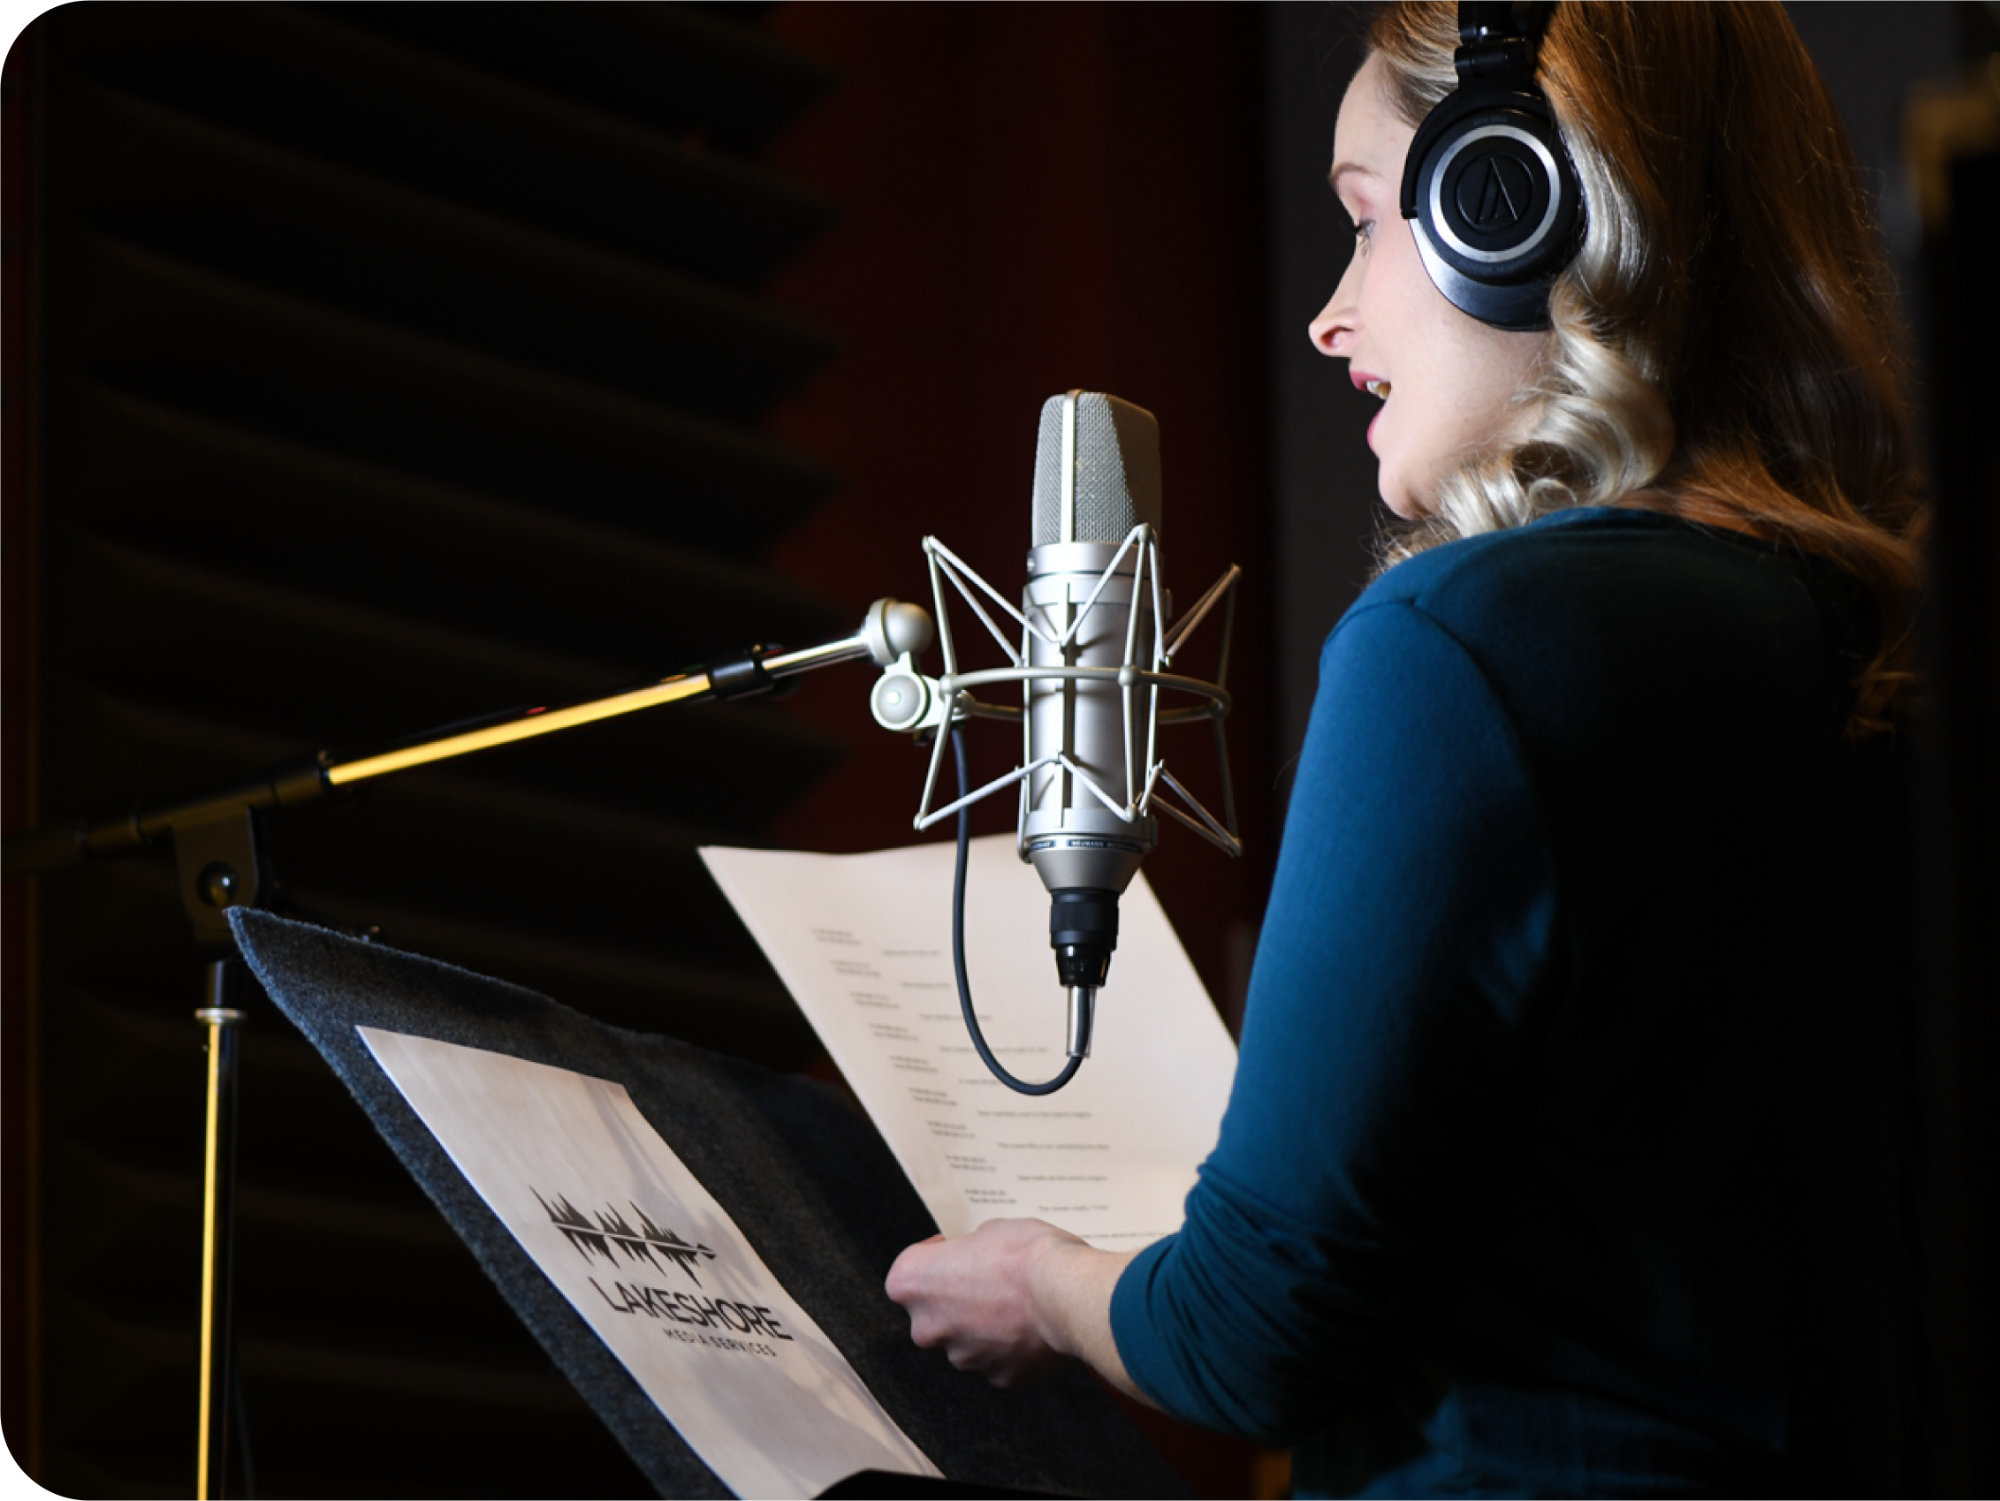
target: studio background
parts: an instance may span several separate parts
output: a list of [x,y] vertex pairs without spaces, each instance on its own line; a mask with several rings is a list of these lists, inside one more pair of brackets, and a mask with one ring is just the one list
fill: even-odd
[[[1038,405],[1065,387],[1107,390],[1154,410],[1162,425],[1167,573],[1182,602],[1241,562],[1230,747],[1249,854],[1236,863],[1174,831],[1145,867],[1219,1007],[1236,1022],[1321,638],[1366,578],[1375,502],[1366,399],[1303,336],[1345,261],[1349,234],[1322,176],[1360,21],[1347,5],[104,5],[47,12],[7,54],[4,111],[5,810],[8,830],[199,788],[319,747],[358,751],[476,713],[605,692],[758,640],[798,645],[850,632],[875,597],[928,598],[918,539],[934,532],[1004,589],[1020,576]],[[866,668],[815,673],[786,702],[671,709],[379,783],[358,800],[273,821],[270,853],[292,911],[538,988],[596,1016],[836,1081],[804,1023],[697,864],[704,841],[853,851],[909,842],[923,756],[868,718]],[[177,1494],[192,1485],[201,1092],[200,972],[166,860],[142,857],[5,888],[4,1434],[24,1469],[65,1495]],[[245,1045],[237,1300],[244,1412],[257,1488],[270,1495],[627,1494],[639,1477],[521,1329],[310,1048],[253,997]],[[1902,125],[1920,82],[1967,105],[1994,42],[1988,6],[1791,6],[1856,135],[1919,334],[1929,418],[1952,455],[1971,455],[1991,298],[1959,295],[1951,216],[1926,220]],[[1989,700],[1993,521],[1961,505],[1944,621],[1961,708],[1937,776],[1939,851],[1940,994],[1977,994],[1993,963],[1963,920],[1992,888]],[[1244,1494],[1281,1478],[1248,1449],[1154,1428],[1203,1494]],[[1013,764],[1012,738],[975,739],[976,777]],[[1985,495],[1995,472],[1968,459],[1939,482]],[[1214,785],[1200,744],[1184,753],[1199,790]]]

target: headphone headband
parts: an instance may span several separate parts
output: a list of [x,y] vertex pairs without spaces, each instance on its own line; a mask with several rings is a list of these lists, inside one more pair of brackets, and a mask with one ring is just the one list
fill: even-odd
[[1476,78],[1503,88],[1533,93],[1535,57],[1541,32],[1554,5],[1543,0],[1524,8],[1525,27],[1515,25],[1515,6],[1507,0],[1463,0],[1459,7],[1460,45],[1453,60],[1462,86]]

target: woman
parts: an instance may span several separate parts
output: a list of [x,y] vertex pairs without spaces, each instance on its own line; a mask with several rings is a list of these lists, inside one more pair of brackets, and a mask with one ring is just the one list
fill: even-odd
[[1576,250],[1548,287],[1545,329],[1492,326],[1446,300],[1399,210],[1405,160],[1420,122],[1455,85],[1456,8],[1432,4],[1385,9],[1338,116],[1332,184],[1357,225],[1355,254],[1310,337],[1384,404],[1369,433],[1384,502],[1404,523],[1383,573],[1330,636],[1247,1007],[1236,1091],[1179,1233],[1131,1257],[1098,1252],[1038,1221],[1004,1221],[906,1250],[888,1280],[919,1341],[1004,1384],[1064,1355],[1179,1416],[1293,1448],[1300,1494],[1907,1493],[1915,1297],[1906,1224],[1905,913],[1895,724],[1910,690],[1908,633],[1920,522],[1885,277],[1836,113],[1780,7],[1561,3],[1547,21],[1534,66],[1583,195]]

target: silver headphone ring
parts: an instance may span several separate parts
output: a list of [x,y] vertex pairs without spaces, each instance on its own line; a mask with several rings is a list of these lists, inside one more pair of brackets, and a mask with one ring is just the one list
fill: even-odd
[[[1534,253],[1549,236],[1561,210],[1560,170],[1547,144],[1531,132],[1519,126],[1495,123],[1465,133],[1451,144],[1430,173],[1429,224],[1452,253],[1487,265],[1521,259]],[[1451,163],[1469,144],[1495,136],[1504,136],[1527,144],[1539,158],[1551,188],[1545,213],[1527,241],[1503,251],[1483,251],[1464,242],[1452,229],[1443,211],[1442,187]]]

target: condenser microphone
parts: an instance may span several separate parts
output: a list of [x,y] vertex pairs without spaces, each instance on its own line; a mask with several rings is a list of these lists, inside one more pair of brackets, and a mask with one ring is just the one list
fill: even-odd
[[[1150,412],[1106,394],[1074,391],[1048,399],[1041,411],[1023,611],[1029,622],[1025,766],[1057,758],[1033,771],[1022,784],[1021,846],[1051,895],[1051,939],[1061,983],[1069,990],[1070,1056],[1087,1055],[1094,994],[1103,985],[1118,934],[1117,902],[1158,837],[1151,815],[1128,816],[1145,788],[1129,784],[1147,765],[1150,719],[1146,689],[1116,680],[1118,671],[1154,640],[1153,599],[1140,585],[1140,547],[1125,547],[1136,525],[1161,526],[1161,477],[1157,423]],[[1075,668],[1109,670],[1099,678],[1063,674]],[[1100,791],[1128,812],[1114,811]]]

